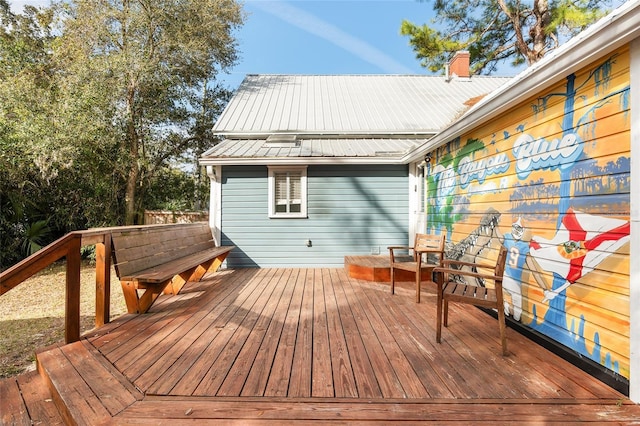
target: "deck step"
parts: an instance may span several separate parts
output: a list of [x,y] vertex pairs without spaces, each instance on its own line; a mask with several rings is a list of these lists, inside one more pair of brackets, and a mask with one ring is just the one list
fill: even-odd
[[[368,281],[390,283],[390,264],[389,255],[351,255],[344,257],[344,264],[347,274],[352,278]],[[408,271],[398,270],[396,273],[396,281],[415,282],[415,274]],[[429,279],[428,273],[423,272],[423,280]]]
[[67,424],[89,425],[103,423],[119,413],[137,401],[143,399],[143,394],[136,389],[129,381],[112,366],[104,361],[95,348],[85,340],[49,349],[37,354],[38,371],[51,392],[54,401],[62,417]]
[[37,371],[32,371],[21,375],[0,380],[0,415],[0,425],[64,425],[63,419],[53,402],[51,394],[44,381]]

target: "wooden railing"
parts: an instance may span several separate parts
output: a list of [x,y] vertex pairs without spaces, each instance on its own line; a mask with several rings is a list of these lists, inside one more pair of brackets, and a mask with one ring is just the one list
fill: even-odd
[[70,232],[19,263],[0,273],[0,295],[4,294],[38,272],[62,258],[66,258],[65,317],[65,342],[70,343],[80,340],[80,284],[81,246],[96,245],[96,271],[95,282],[96,286],[95,317],[96,328],[102,326],[110,321],[110,298],[111,292],[110,285],[111,279],[112,233],[154,227],[164,227],[183,226],[179,224],[170,224],[168,225],[154,225],[102,228]]

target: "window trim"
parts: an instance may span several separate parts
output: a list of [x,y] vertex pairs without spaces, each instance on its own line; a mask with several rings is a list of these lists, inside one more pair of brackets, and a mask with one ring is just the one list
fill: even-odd
[[[298,218],[307,218],[307,166],[268,166],[268,202],[269,218],[275,219]],[[284,172],[300,173],[300,183],[301,199],[300,212],[288,213],[276,212],[276,203],[275,196],[276,192],[275,185],[275,175]]]

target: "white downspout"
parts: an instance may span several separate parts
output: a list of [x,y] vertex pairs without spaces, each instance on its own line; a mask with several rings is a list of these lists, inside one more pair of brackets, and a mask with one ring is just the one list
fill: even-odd
[[210,181],[210,196],[209,219],[209,224],[216,247],[221,245],[221,238],[222,190],[221,184],[222,180],[222,166],[207,166],[206,168]]
[[636,403],[640,403],[640,262],[635,261],[640,255],[640,197],[632,195],[640,193],[640,39],[636,39],[630,43],[630,109],[631,113],[630,146],[631,177],[630,202],[631,239],[630,248],[630,294],[629,298],[630,308],[630,380],[629,398]]
[[412,245],[414,241],[416,233],[425,233],[425,221],[424,212],[421,205],[421,202],[424,190],[424,162],[420,163],[411,163],[409,169],[409,226],[408,245]]

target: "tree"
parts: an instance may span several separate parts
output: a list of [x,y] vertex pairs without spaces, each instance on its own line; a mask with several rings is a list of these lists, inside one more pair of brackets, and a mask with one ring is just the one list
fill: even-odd
[[[550,51],[558,47],[563,39],[575,35],[606,13],[603,8],[611,2],[607,0],[535,0],[531,1],[509,0],[434,0],[434,10],[437,16],[433,21],[434,26],[425,25],[419,26],[404,19],[401,26],[401,34],[409,37],[411,45],[422,65],[434,72],[442,70],[455,51],[466,50],[470,52],[471,70],[474,74],[489,74],[496,70],[498,64],[508,60],[515,66],[525,63],[530,66]],[[441,31],[436,27],[447,28]]]
[[[25,7],[23,14],[12,14],[7,0],[0,0],[0,270],[16,262],[33,250],[72,230],[132,223],[145,202],[171,202],[165,194],[184,182],[191,194],[182,194],[183,205],[188,206],[189,196],[193,197],[193,208],[206,201],[207,194],[200,184],[206,179],[199,168],[176,172],[176,163],[191,163],[216,142],[211,129],[231,94],[216,81],[216,74],[233,64],[237,56],[233,31],[244,19],[240,7],[232,0],[188,1],[64,1],[50,8]],[[128,188],[134,194],[125,197]]]
[[39,147],[50,142],[47,131],[48,126],[39,106],[43,103],[47,105],[51,99],[53,70],[50,65],[49,43],[52,38],[48,25],[51,20],[51,13],[39,13],[34,7],[26,7],[24,15],[13,15],[6,0],[0,0],[0,270],[36,249],[47,238],[51,228],[61,219],[50,214],[40,202],[46,182],[52,179],[60,165],[54,159],[45,162]]
[[[83,117],[101,127],[110,127],[111,152],[117,152],[118,160],[115,168],[126,182],[125,193],[125,223],[134,224],[141,208],[142,196],[156,174],[168,161],[193,150],[202,152],[202,147],[213,143],[211,135],[203,129],[213,126],[213,112],[203,110],[228,93],[214,82],[216,75],[234,64],[237,59],[236,42],[232,32],[243,23],[244,16],[240,5],[233,0],[78,0],[58,3],[60,37],[53,54],[64,72],[64,90],[80,106],[87,104],[88,108],[79,108],[77,112],[91,113],[95,110],[104,120],[99,122],[91,117]],[[91,140],[84,130],[86,124],[81,119],[74,128],[81,140]],[[96,96],[104,101],[93,109]]]

